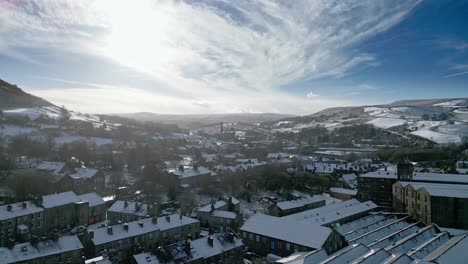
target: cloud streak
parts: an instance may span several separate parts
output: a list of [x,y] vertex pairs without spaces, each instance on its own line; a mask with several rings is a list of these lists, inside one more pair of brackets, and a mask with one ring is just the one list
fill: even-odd
[[449,75],[442,77],[445,78],[449,78],[458,76],[468,74],[468,70],[467,72],[462,72]]
[[[20,59],[34,61],[35,57],[24,50],[46,49],[55,52],[85,54],[103,58],[145,74],[167,87],[191,95],[192,103],[182,105],[190,110],[192,106],[201,111],[225,109],[216,100],[227,103],[231,110],[240,102],[222,99],[236,97],[254,104],[243,106],[241,110],[254,110],[270,112],[275,109],[275,105],[287,92],[284,87],[295,82],[328,78],[342,78],[357,68],[377,66],[379,62],[373,54],[360,52],[356,45],[394,26],[404,19],[420,1],[413,0],[382,1],[308,1],[304,0],[286,1],[261,0],[253,1],[244,0],[228,1],[221,0],[207,1],[156,1],[96,0],[92,1],[50,0],[30,0],[13,3],[3,2],[0,6],[0,54]],[[338,101],[322,99],[330,106],[337,105]],[[247,97],[261,98],[269,101],[262,103]],[[91,92],[88,87],[83,87],[82,92]],[[298,96],[295,100],[307,100]],[[294,113],[305,110],[293,109]],[[127,90],[133,93],[141,90]],[[159,108],[150,111],[161,112]],[[84,97],[76,95],[76,100]]]

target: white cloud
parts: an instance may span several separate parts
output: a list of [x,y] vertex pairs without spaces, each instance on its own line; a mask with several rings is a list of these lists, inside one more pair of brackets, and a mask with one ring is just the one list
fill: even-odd
[[[57,0],[30,0],[13,4],[5,2],[0,3],[0,54],[33,61],[24,50],[49,49],[59,52],[84,53],[111,59],[117,63],[146,74],[168,87],[179,90],[193,97],[193,101],[179,106],[188,109],[195,106],[197,111],[210,109],[243,110],[247,109],[263,111],[276,108],[278,100],[286,100],[282,86],[300,81],[327,78],[341,78],[357,67],[375,66],[379,63],[372,54],[358,52],[355,46],[369,38],[396,25],[415,7],[419,0],[379,1],[332,1],[300,0],[290,1],[258,0],[254,2],[246,0],[227,1],[223,0],[202,2],[164,0],[160,1],[97,0],[89,1]],[[321,99],[324,106],[334,106],[343,102]],[[301,104],[289,105],[288,112],[300,112]],[[72,90],[64,93],[74,93],[74,97],[64,99],[77,101],[84,98]],[[176,98],[168,99],[158,95],[154,99],[181,102]],[[158,104],[148,111],[163,112]],[[303,100],[307,99],[286,95],[292,100]],[[141,90],[127,90],[135,93]]]
[[304,113],[312,113],[335,104],[342,105],[356,105],[354,102],[345,100],[332,100],[324,98],[319,99],[315,98],[305,99],[285,93],[269,94],[259,97],[256,92],[244,94],[234,94],[228,97],[223,93],[213,95],[208,102],[200,99],[185,98],[170,96],[165,96],[158,93],[132,87],[119,87],[103,85],[99,85],[94,88],[89,87],[81,87],[62,89],[48,89],[35,91],[33,94],[44,98],[59,105],[64,105],[68,108],[78,111],[92,113],[113,113],[136,112],[148,112],[158,110],[159,113],[187,114],[216,113],[258,113],[262,112],[299,114]]
[[319,96],[319,95],[311,91],[312,92],[307,93],[306,97],[310,99],[311,98],[315,98]]

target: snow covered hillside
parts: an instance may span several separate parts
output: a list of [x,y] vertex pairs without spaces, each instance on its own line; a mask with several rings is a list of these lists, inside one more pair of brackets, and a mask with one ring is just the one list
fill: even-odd
[[439,144],[460,143],[464,137],[468,137],[468,98],[450,99],[414,100],[399,101],[386,105],[381,105],[357,107],[348,107],[327,109],[309,116],[300,117],[283,120],[274,125],[273,131],[283,133],[296,133],[306,128],[320,126],[330,130],[346,126],[350,126],[358,124],[369,124],[381,129],[398,131],[427,139]]

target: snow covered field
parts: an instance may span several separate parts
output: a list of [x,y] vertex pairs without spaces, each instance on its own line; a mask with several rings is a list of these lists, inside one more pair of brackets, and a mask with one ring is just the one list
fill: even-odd
[[39,132],[37,129],[28,127],[24,127],[13,125],[5,125],[1,127],[0,128],[0,136],[9,137],[11,137],[19,135],[27,135],[34,134]]
[[434,131],[427,129],[422,130],[415,131],[410,133],[430,140],[440,144],[459,143],[461,142],[461,137],[457,135],[446,134]]
[[380,118],[376,118],[366,123],[374,125],[376,127],[385,129],[406,124],[407,122],[406,120],[398,118],[388,118],[378,117]]

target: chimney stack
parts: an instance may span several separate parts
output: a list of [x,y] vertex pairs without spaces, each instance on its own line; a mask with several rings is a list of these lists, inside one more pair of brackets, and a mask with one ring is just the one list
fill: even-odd
[[208,236],[208,244],[212,247],[213,247],[214,241],[213,236],[209,235],[211,236]]
[[157,220],[158,222],[157,217],[153,217],[152,220],[152,221],[153,224],[157,224]]
[[23,202],[22,205],[22,206],[24,209],[27,208],[27,202]]
[[108,226],[107,228],[107,232],[110,236],[111,234],[112,236],[113,232],[112,226]]
[[198,171],[198,164],[196,163],[193,164],[193,169],[194,171]]
[[124,201],[124,207],[126,208],[128,205],[128,201]]
[[145,226],[144,225],[142,221],[141,221],[137,224],[141,227]]
[[123,229],[126,231],[130,230],[129,229],[129,227],[128,223],[124,223],[123,225]]
[[7,211],[12,211],[12,205],[10,204],[8,205],[7,206]]
[[91,239],[94,238],[94,231],[93,230],[89,230],[88,232],[89,236]]

